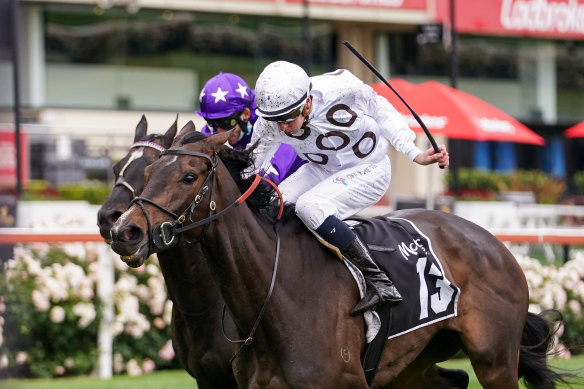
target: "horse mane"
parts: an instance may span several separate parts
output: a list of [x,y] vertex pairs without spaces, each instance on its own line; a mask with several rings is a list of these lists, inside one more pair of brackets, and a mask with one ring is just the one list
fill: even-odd
[[[239,190],[243,193],[250,187],[253,182],[253,177],[244,179],[241,172],[255,165],[252,154],[257,144],[248,149],[242,150],[238,150],[227,146],[223,146],[218,155],[221,160],[226,167]],[[246,200],[248,207],[256,214],[262,217],[273,221],[274,217],[278,212],[279,200],[274,201],[275,191],[273,187],[265,183],[261,183]],[[207,137],[207,136],[197,131],[186,133],[180,140],[180,145],[195,143]],[[287,206],[284,214],[289,215],[295,214],[293,213],[294,206]]]

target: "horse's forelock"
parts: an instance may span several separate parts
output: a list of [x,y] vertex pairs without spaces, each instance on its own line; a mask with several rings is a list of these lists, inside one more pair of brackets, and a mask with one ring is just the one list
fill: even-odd
[[141,140],[144,141],[146,141],[153,142],[161,139],[163,135],[159,134],[149,134]]

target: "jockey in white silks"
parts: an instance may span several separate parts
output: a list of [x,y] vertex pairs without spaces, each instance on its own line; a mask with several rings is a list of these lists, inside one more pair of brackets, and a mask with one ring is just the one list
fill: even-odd
[[255,172],[269,171],[270,159],[281,144],[291,144],[300,158],[309,161],[278,186],[286,203],[295,203],[296,214],[309,229],[317,233],[321,238],[339,249],[343,255],[363,273],[367,287],[365,295],[353,310],[352,315],[358,315],[381,304],[392,306],[401,302],[402,297],[386,274],[374,263],[366,246],[342,220],[378,202],[388,190],[391,177],[391,164],[387,154],[389,144],[418,164],[425,165],[437,162],[442,166],[448,166],[449,157],[443,144],[438,154],[431,148],[423,152],[414,143],[416,135],[391,104],[347,70],[339,70],[310,78],[300,66],[284,61],[278,61],[268,65],[259,76],[255,87],[258,119],[255,124],[249,148],[258,142],[254,150]]

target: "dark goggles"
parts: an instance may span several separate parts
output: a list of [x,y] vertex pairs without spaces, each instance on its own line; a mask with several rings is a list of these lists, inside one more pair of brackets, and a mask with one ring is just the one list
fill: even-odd
[[265,118],[266,120],[275,122],[279,123],[288,124],[296,120],[300,115],[304,106],[302,106],[286,114],[274,117],[267,117]]
[[237,113],[233,115],[225,118],[210,119],[206,119],[207,125],[215,129],[224,129],[229,130],[233,128],[238,124],[240,117],[241,113]]

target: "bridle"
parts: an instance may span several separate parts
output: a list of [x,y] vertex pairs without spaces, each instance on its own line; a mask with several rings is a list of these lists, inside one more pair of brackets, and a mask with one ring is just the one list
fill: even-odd
[[[124,176],[126,170],[135,159],[132,159],[126,163],[119,173],[116,182],[114,186],[120,186],[125,188],[132,194],[132,199],[136,199],[136,191]],[[199,312],[188,312],[181,309],[169,291],[169,297],[178,311],[183,315],[187,317],[200,317],[206,314],[216,304],[219,299],[219,294],[217,294],[215,301],[211,304]],[[136,148],[144,147],[155,149],[161,153],[167,150],[164,146],[154,142],[145,140],[135,142],[129,147],[129,151]]]
[[[275,184],[271,181],[259,175],[255,175],[254,181],[248,189],[236,200],[224,209],[216,213],[215,191],[216,181],[217,154],[216,153],[211,156],[203,153],[177,149],[170,149],[161,152],[160,157],[164,155],[181,155],[192,156],[202,158],[207,160],[211,166],[203,183],[191,202],[184,211],[178,214],[147,198],[143,197],[136,197],[130,202],[130,206],[135,203],[140,207],[146,219],[150,236],[149,243],[149,255],[153,253],[152,246],[156,248],[166,248],[174,243],[176,236],[184,232],[203,225],[204,229],[196,240],[196,242],[201,242],[211,222],[229,212],[242,203],[249,197],[258,186],[260,181],[264,181],[273,186],[281,199],[281,194]],[[152,227],[150,219],[143,203],[147,203],[155,207],[175,219],[175,222],[165,222],[158,226]],[[200,205],[202,200],[210,190],[209,212],[207,217],[196,222],[192,220],[191,216],[195,209]],[[280,200],[280,209],[277,218],[279,220],[283,212],[283,202]],[[184,224],[188,217],[191,222],[190,224]]]
[[[216,213],[216,204],[214,199],[216,182],[217,152],[210,156],[203,153],[177,149],[170,149],[161,152],[160,157],[164,155],[183,155],[203,158],[210,162],[211,166],[203,183],[192,201],[182,213],[177,214],[170,210],[145,197],[137,197],[132,200],[130,206],[135,203],[139,205],[147,221],[149,236],[148,257],[152,252],[152,245],[161,248],[171,245],[177,235],[194,228],[205,225],[196,242],[202,241],[203,237],[211,222],[229,212],[244,202],[255,190],[261,181],[265,181],[275,189],[280,199],[280,208],[274,224],[274,229],[277,238],[276,245],[275,262],[269,289],[259,314],[254,323],[248,337],[241,340],[230,340],[225,333],[223,319],[221,324],[223,333],[227,340],[233,343],[241,343],[240,347],[231,358],[231,363],[243,348],[252,344],[254,335],[264,314],[273,291],[279,262],[280,238],[278,228],[284,205],[281,193],[275,183],[268,179],[256,174],[250,187],[238,198],[224,209]],[[143,203],[148,203],[174,218],[175,222],[165,222],[153,229],[150,219]],[[211,183],[209,213],[207,217],[194,223],[191,217],[192,213],[209,191],[209,183]],[[192,223],[183,225],[188,216]],[[223,318],[225,313],[225,306],[223,312]]]
[[[121,186],[129,190],[133,199],[137,198],[135,189],[132,186],[124,177],[124,173],[126,169],[129,165],[130,160],[121,170],[115,183],[114,187]],[[165,147],[156,143],[149,141],[137,141],[130,146],[129,150],[140,147],[147,147],[155,149],[161,152],[167,151]]]

